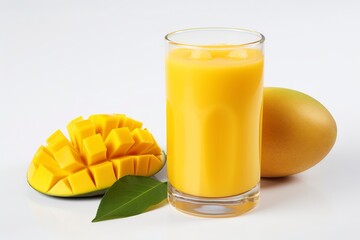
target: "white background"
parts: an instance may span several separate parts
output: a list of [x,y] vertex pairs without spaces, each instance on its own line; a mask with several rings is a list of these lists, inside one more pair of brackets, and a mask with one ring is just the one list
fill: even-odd
[[[360,2],[355,0],[243,1],[150,0],[146,1],[105,0],[101,1],[88,0],[36,1],[0,0],[0,165],[0,239],[285,239],[360,239],[360,234],[357,221],[360,214],[359,170],[360,166],[360,95],[358,90],[360,75]],[[163,36],[168,32],[184,28],[201,26],[235,27],[248,28],[262,32],[266,37],[266,58],[265,85],[287,87],[307,93],[325,105],[337,121],[338,129],[337,143],[326,158],[310,170],[289,178],[274,180],[263,180],[261,201],[258,207],[247,214],[235,218],[217,219],[198,218],[182,214],[167,205],[135,217],[92,223],[100,198],[70,200],[47,197],[36,192],[27,185],[26,178],[27,167],[39,145],[44,144],[46,138],[59,127],[63,131],[68,121],[80,115],[85,117],[94,113],[124,113],[143,122],[154,134],[161,145],[165,148],[165,124],[164,43]],[[159,176],[164,179],[164,172]]]

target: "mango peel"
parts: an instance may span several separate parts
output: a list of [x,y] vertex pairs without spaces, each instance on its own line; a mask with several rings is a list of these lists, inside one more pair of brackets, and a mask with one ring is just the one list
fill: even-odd
[[122,114],[95,114],[86,119],[82,117],[75,118],[67,125],[67,129],[70,140],[59,130],[55,131],[46,141],[46,146],[40,146],[34,156],[27,173],[27,180],[30,186],[43,194],[60,197],[80,197],[97,195],[102,194],[118,179],[126,175],[151,176],[157,173],[164,165],[166,157],[150,132],[146,129],[142,129],[142,123],[126,116]]
[[312,97],[304,93],[291,89],[275,87],[264,88],[263,112],[262,133],[261,176],[267,178],[284,177],[302,172],[314,166],[322,160],[330,151],[336,142],[337,132],[337,128],[336,121],[328,110],[318,101]]

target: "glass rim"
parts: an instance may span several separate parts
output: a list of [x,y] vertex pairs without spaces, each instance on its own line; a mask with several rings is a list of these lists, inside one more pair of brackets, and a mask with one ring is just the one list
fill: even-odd
[[[176,45],[179,46],[190,47],[205,48],[209,46],[208,45],[183,43],[182,42],[173,40],[172,37],[176,35],[176,34],[195,31],[207,31],[205,30],[213,31],[220,30],[227,31],[240,32],[253,34],[253,35],[258,37],[259,39],[258,40],[237,44],[229,44],[228,47],[240,47],[258,45],[264,43],[265,39],[264,35],[257,31],[241,28],[218,27],[217,27],[199,27],[195,28],[188,28],[174,31],[169,33],[164,36],[165,40],[170,44]],[[221,46],[223,48],[228,46]]]

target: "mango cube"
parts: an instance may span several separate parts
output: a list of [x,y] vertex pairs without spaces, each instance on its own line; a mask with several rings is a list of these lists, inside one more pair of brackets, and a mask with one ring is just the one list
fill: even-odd
[[96,127],[96,133],[100,133],[104,141],[112,129],[117,128],[119,124],[120,118],[121,117],[117,115],[97,114],[95,115],[91,115],[89,118],[94,124]]
[[137,128],[131,132],[131,134],[135,142],[133,146],[129,149],[128,154],[132,155],[135,154],[139,154],[146,153],[146,150],[151,147],[154,143],[154,141],[152,137],[149,132],[143,129]]
[[130,131],[131,131],[137,128],[141,128],[142,127],[142,123],[131,118],[127,117],[125,117],[124,121],[122,126],[119,125],[119,127],[128,127]]
[[71,196],[73,193],[72,189],[69,182],[67,178],[63,178],[54,185],[48,192],[48,194],[52,195],[53,193],[54,195],[61,194],[63,196]]
[[[153,140],[153,144],[145,150],[147,154],[152,154],[156,156],[156,155],[160,155],[162,152],[160,147],[157,143],[155,139],[151,133],[149,131],[149,134]],[[148,131],[147,129],[144,130]]]
[[106,139],[105,142],[106,147],[108,151],[107,154],[108,158],[115,158],[126,154],[126,153],[129,149],[135,142],[131,134],[131,133],[127,127],[123,127],[121,128],[117,128],[112,130]]
[[117,158],[112,160],[117,180],[118,179],[127,175],[133,175],[135,174],[134,163],[135,157],[133,156],[125,156],[123,157]]
[[79,122],[84,120],[82,116],[78,117],[69,122],[69,124],[67,126],[67,130],[71,141],[75,148],[78,148],[76,140],[76,135],[75,131],[73,127],[76,122]]
[[68,180],[72,189],[72,191],[77,193],[78,194],[82,194],[91,192],[96,191],[96,187],[87,169],[85,169],[68,176]]
[[83,163],[80,155],[71,147],[67,145],[61,149],[56,152],[55,152],[54,156],[56,161],[57,161],[61,168],[69,172],[74,172],[84,168],[84,164]]
[[42,146],[40,146],[35,155],[32,162],[33,162],[35,166],[37,166],[41,164],[47,168],[47,169],[55,171],[60,168],[58,164],[54,158],[52,154],[46,147]]
[[93,123],[89,120],[81,120],[83,121],[78,121],[73,123],[72,125],[72,129],[75,135],[75,141],[76,145],[81,152],[82,150],[82,140],[86,138],[95,135],[95,127]]
[[92,136],[88,137],[83,140],[83,146],[82,151],[83,155],[85,158],[88,166],[101,162],[107,159],[106,154],[107,149],[100,134],[97,134]]
[[116,115],[119,119],[119,123],[117,127],[119,128],[123,127],[126,117],[127,118],[125,114],[113,114]]
[[138,155],[140,156],[135,156],[134,163],[135,161],[135,175],[140,176],[146,176],[148,175],[149,165],[149,155]]
[[95,182],[97,188],[99,189],[103,189],[108,188],[116,181],[116,177],[114,171],[112,163],[110,161],[106,161],[106,162],[101,163],[90,167],[89,169],[92,175]]
[[35,187],[38,191],[42,192],[46,192],[59,180],[65,176],[58,173],[53,172],[41,164],[40,164],[36,171],[34,173],[32,177],[29,181],[30,184]]
[[161,159],[161,156],[157,157],[153,155],[149,155],[149,164],[148,173],[146,173],[150,176],[155,174],[160,170],[164,163],[163,162]]
[[47,149],[48,149],[54,154],[65,146],[68,146],[73,147],[69,140],[68,140],[60,130],[58,130],[55,132],[46,140],[47,144]]

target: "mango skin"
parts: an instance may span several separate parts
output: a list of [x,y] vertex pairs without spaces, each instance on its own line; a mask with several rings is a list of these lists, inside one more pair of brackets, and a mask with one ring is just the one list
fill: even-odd
[[291,175],[305,171],[320,162],[330,151],[335,143],[337,134],[337,128],[336,123],[330,112],[319,102],[313,98],[303,93],[294,90],[283,88],[270,87],[264,88],[263,111],[262,135],[261,158],[261,177],[282,177]]

